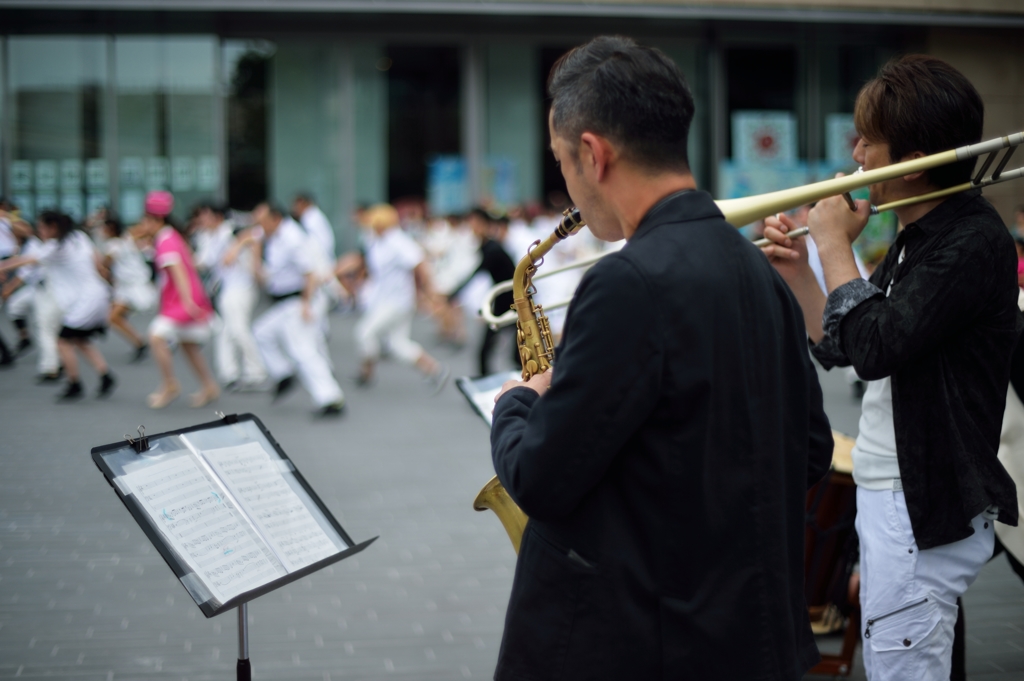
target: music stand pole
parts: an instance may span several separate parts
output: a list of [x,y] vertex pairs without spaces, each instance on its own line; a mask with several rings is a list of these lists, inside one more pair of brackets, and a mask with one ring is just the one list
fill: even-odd
[[251,681],[251,669],[249,659],[247,612],[247,603],[243,603],[238,606],[238,636],[239,648],[237,666],[237,681]]

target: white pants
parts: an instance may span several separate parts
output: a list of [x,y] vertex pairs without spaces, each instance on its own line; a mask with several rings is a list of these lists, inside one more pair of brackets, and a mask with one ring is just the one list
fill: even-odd
[[361,360],[375,360],[380,356],[381,340],[386,339],[390,350],[398,359],[408,364],[414,364],[423,354],[422,347],[410,339],[412,321],[415,313],[414,309],[388,305],[379,305],[367,310],[356,326],[355,334]]
[[38,373],[43,374],[54,374],[60,369],[60,363],[57,344],[57,338],[62,325],[62,313],[56,302],[45,285],[36,287],[34,299],[34,313],[36,329],[36,336],[35,340],[39,350],[38,365]]
[[248,383],[260,383],[268,375],[251,329],[252,313],[257,301],[258,291],[255,287],[234,286],[222,289],[217,297],[218,309],[222,323],[221,328],[216,338],[214,349],[219,378],[226,384],[241,379]]
[[33,285],[23,285],[12,293],[8,298],[5,304],[8,318],[12,320],[19,319],[27,319],[31,313],[34,302],[35,292],[38,287]]
[[877,491],[858,488],[856,527],[860,540],[860,601],[862,616],[863,656],[868,681],[945,681],[949,679],[957,608],[956,599],[963,595],[992,554],[994,543],[994,522],[980,515],[971,521],[975,534],[961,541],[926,550],[919,550],[912,531],[903,491],[889,490]]
[[343,400],[342,390],[332,375],[330,367],[321,351],[321,321],[316,315],[308,322],[302,318],[302,301],[298,296],[274,304],[255,321],[253,328],[255,339],[271,379],[278,381],[292,374],[296,374],[319,408]]

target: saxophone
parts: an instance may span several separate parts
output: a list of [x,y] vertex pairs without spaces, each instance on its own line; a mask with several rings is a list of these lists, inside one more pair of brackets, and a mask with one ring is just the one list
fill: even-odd
[[[554,357],[554,344],[548,319],[542,307],[533,300],[535,290],[532,280],[545,255],[558,243],[575,234],[585,225],[577,209],[571,208],[564,211],[562,219],[551,235],[542,241],[538,240],[532,244],[526,256],[519,261],[513,279],[513,307],[517,314],[517,342],[522,368],[522,377],[524,381],[551,368]],[[478,511],[489,509],[497,514],[512,542],[514,549],[518,553],[528,517],[510,497],[498,478],[494,475],[480,491],[473,502],[474,509]]]

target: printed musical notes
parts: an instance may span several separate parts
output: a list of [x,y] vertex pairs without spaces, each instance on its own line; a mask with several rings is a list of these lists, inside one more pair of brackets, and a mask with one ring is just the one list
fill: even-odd
[[287,573],[252,530],[242,514],[223,495],[191,456],[183,454],[126,474],[121,479],[152,519],[170,545],[177,551],[220,603],[236,596]]
[[340,550],[324,531],[319,523],[283,476],[272,457],[259,443],[249,442],[241,445],[208,450],[202,452],[238,503],[247,513],[276,554],[289,571],[297,570],[332,555]]

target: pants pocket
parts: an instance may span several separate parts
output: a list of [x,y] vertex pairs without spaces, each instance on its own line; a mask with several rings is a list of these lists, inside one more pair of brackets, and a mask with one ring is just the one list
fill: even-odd
[[887,612],[867,617],[864,634],[865,652],[873,657],[873,676],[884,679],[948,679],[952,641],[952,627],[956,614],[954,605],[951,612],[947,604],[931,595],[907,602]]
[[556,546],[537,534],[528,523],[522,544],[506,618],[506,625],[499,657],[497,678],[509,677],[528,679],[560,679],[568,652],[582,593],[588,592],[596,575],[596,567],[580,557]]

